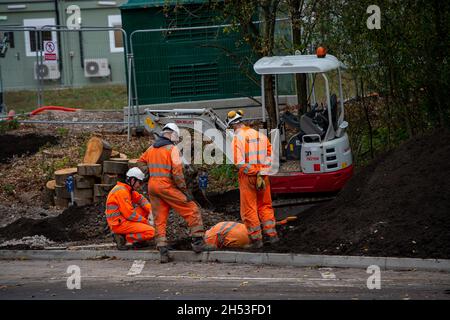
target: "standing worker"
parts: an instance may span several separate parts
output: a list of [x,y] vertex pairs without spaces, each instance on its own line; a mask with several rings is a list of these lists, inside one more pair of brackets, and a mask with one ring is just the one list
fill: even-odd
[[113,236],[119,250],[127,250],[126,243],[130,243],[137,247],[141,247],[145,245],[147,241],[152,239],[155,234],[155,230],[153,226],[153,220],[151,206],[148,200],[138,192],[144,182],[145,175],[140,169],[135,167],[128,170],[125,183],[117,182],[116,186],[109,192],[106,203],[106,211],[105,211],[107,222],[113,234]]
[[216,224],[211,228],[205,232],[205,242],[208,247],[212,249],[231,248],[242,248],[247,246],[250,244],[250,240],[248,236],[248,232],[245,224],[232,221],[225,221]]
[[166,227],[170,208],[172,208],[186,221],[189,227],[192,240],[192,249],[197,253],[204,251],[204,231],[202,219],[199,208],[187,188],[184,176],[180,153],[179,149],[173,144],[179,141],[180,132],[178,126],[173,123],[168,123],[163,127],[161,135],[152,146],[145,151],[140,157],[139,162],[143,162],[147,165],[150,176],[148,186],[148,192],[152,206],[155,218],[156,234],[156,245],[160,252],[161,259],[161,263],[166,263],[170,261],[169,257],[168,244],[166,236]]
[[233,156],[234,163],[239,169],[238,176],[240,195],[240,206],[241,218],[248,230],[248,234],[251,241],[249,248],[261,248],[263,245],[263,235],[264,233],[266,243],[271,244],[278,241],[277,233],[275,229],[276,225],[272,203],[269,179],[265,174],[271,165],[271,145],[267,137],[263,134],[247,126],[242,123],[243,113],[241,110],[228,112],[226,124],[234,130],[234,137],[232,143]]

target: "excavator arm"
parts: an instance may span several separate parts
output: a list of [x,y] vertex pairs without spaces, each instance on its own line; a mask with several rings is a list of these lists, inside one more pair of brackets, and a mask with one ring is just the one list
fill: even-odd
[[[206,108],[200,109],[172,109],[160,110],[146,109],[146,115],[144,118],[145,129],[156,135],[160,134],[164,125],[168,123],[172,122],[183,128],[188,128],[200,133],[210,139],[211,139],[214,144],[223,154],[227,156],[229,163],[232,163],[231,154],[227,148],[231,148],[231,143],[233,136],[231,132],[226,130],[227,126],[212,109]],[[221,139],[217,139],[218,133],[221,137]]]

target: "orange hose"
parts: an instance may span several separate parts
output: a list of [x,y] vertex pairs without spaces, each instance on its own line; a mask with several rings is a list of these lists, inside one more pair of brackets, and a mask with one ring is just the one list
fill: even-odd
[[30,113],[30,116],[32,116],[48,110],[52,110],[70,112],[74,112],[80,109],[73,108],[69,108],[58,106],[44,106],[34,110]]

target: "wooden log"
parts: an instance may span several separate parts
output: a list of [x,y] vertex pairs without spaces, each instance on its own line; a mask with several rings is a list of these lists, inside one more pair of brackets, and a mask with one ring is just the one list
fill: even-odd
[[66,199],[70,199],[71,197],[70,193],[67,191],[66,186],[60,186],[56,185],[55,188],[55,193],[56,197]]
[[[88,205],[93,203],[93,198],[74,198],[74,201],[77,206],[81,206]],[[84,190],[86,190],[85,188]]]
[[117,174],[125,174],[128,169],[128,163],[123,162],[111,161],[104,161],[103,164],[103,171],[104,173]]
[[115,185],[119,179],[118,175],[112,174],[108,174],[104,173],[102,176],[102,184],[111,184]]
[[56,183],[56,185],[63,186],[65,186],[65,182],[68,176],[69,177],[71,175],[75,175],[77,172],[77,168],[64,168],[66,169],[62,169],[55,171],[54,175]]
[[70,200],[65,198],[62,198],[54,197],[54,202],[56,207],[61,208],[67,208],[69,205]]
[[120,158],[110,158],[109,161],[119,162],[128,164],[129,160],[128,159]]
[[102,172],[102,165],[100,164],[91,164],[81,163],[83,164],[78,164],[77,168],[78,170],[78,174],[84,176],[101,176]]
[[128,161],[128,166],[130,169],[134,167],[138,167],[144,174],[148,171],[147,165],[143,162],[139,162],[138,159],[132,159]]
[[46,187],[48,190],[55,191],[56,183],[56,181],[55,180],[51,180],[46,183]]
[[114,158],[115,158],[120,156],[120,152],[115,150],[112,150],[111,156],[109,157]]
[[75,183],[75,187],[79,189],[93,188],[94,184],[95,184],[96,180],[94,176],[80,175],[75,175],[74,178]]
[[92,137],[88,142],[85,157],[84,155],[83,163],[88,164],[100,164],[111,157],[112,149],[109,143],[103,140],[98,137]]
[[93,188],[85,189],[81,189],[75,188],[74,191],[74,198],[80,199],[91,198],[92,200],[93,196]]
[[95,184],[94,187],[94,197],[106,197],[114,186],[113,184]]
[[49,205],[54,206],[55,204],[54,200],[55,194],[56,181],[55,180],[51,180],[46,183],[46,186],[43,199],[45,203]]
[[96,203],[106,203],[106,201],[107,197],[105,196],[94,196],[93,200],[95,204]]

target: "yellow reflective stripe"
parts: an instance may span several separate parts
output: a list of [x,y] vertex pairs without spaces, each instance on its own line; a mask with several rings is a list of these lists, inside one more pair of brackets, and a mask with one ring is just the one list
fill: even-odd
[[218,232],[217,235],[218,244],[222,245],[224,239],[223,239],[225,235],[222,235],[221,233],[224,229],[224,228],[228,226],[229,223],[227,222],[225,223],[224,223]]
[[109,204],[106,206],[106,210],[118,210],[119,208],[119,206],[118,205],[110,204]]
[[255,240],[259,240],[263,238],[262,237],[260,233],[256,234],[249,234],[249,238],[253,241]]
[[116,186],[111,190],[110,194],[114,194],[119,191],[122,190],[127,190],[125,187],[121,186]]
[[143,207],[147,205],[148,203],[149,205],[149,201],[144,197],[141,197],[141,198],[138,203],[141,207]]
[[152,177],[171,177],[171,173],[154,173],[150,172],[149,175]]
[[137,215],[137,213],[135,209],[132,214],[128,217],[128,220],[133,221],[134,221],[134,220]]
[[261,226],[255,226],[257,227],[248,228],[248,232],[253,233],[251,232],[256,232],[261,230]]
[[238,225],[236,224],[238,223],[234,222],[230,224],[232,225],[228,227],[223,233],[220,238],[221,238],[219,243],[222,244],[225,239],[226,235],[236,226]]
[[121,213],[119,212],[115,212],[111,213],[106,213],[106,217],[107,219],[115,217],[121,216]]
[[267,226],[275,226],[275,222],[272,220],[268,220],[262,223],[263,228],[264,227]]
[[276,233],[276,229],[272,228],[268,229],[264,229],[263,231],[265,234]]
[[150,169],[166,169],[171,170],[172,168],[172,166],[171,165],[163,164],[150,163],[146,166]]

